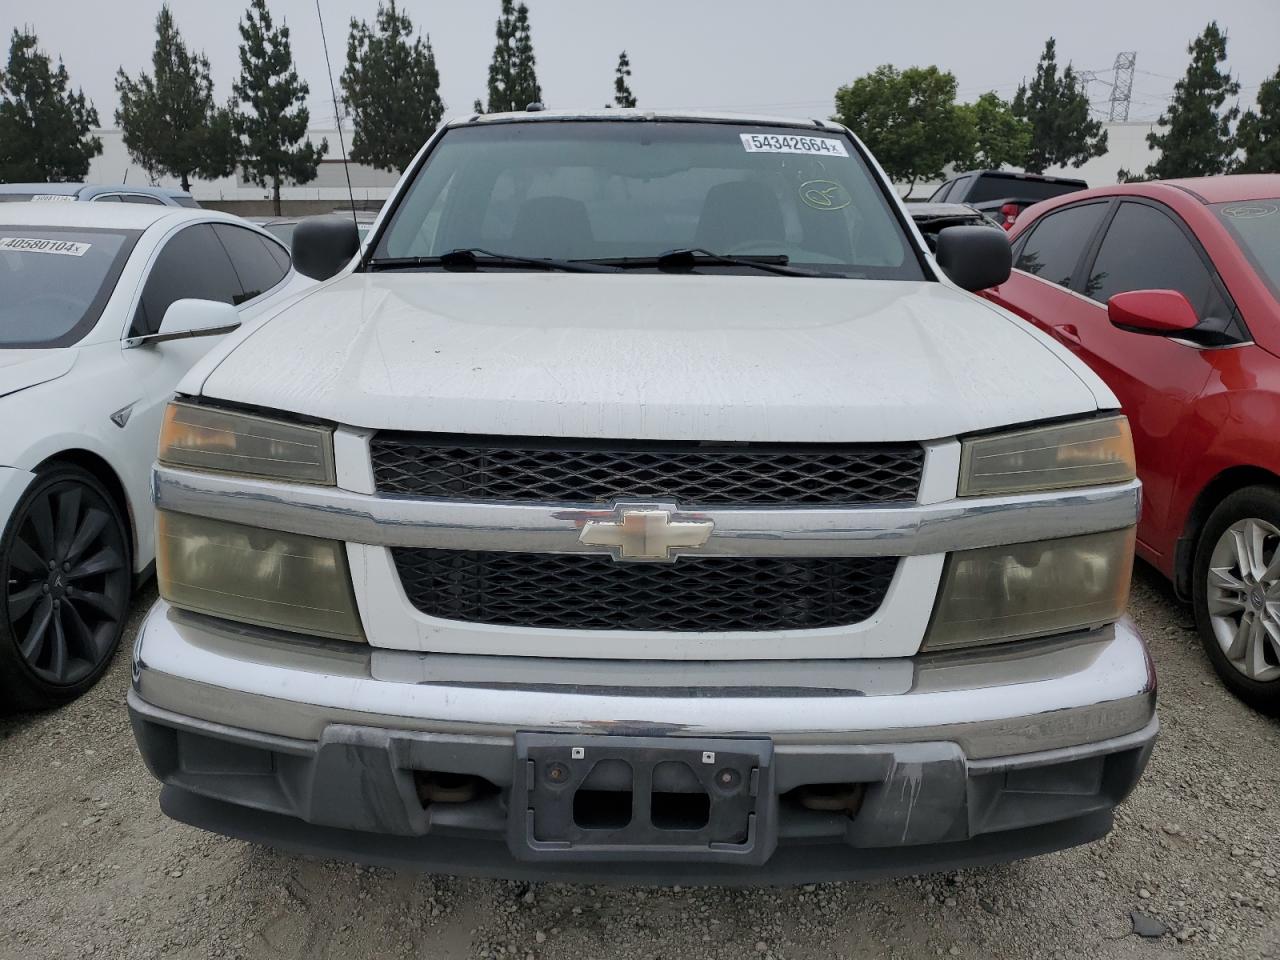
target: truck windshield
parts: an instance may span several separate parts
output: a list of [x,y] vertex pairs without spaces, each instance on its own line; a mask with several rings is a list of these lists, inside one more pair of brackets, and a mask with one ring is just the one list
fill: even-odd
[[[404,193],[372,255],[371,263],[407,268],[439,268],[430,261],[460,249],[493,254],[503,269],[522,269],[520,264],[496,256],[579,261],[654,270],[672,267],[673,259],[656,262],[664,253],[695,250],[724,257],[766,259],[830,276],[921,280],[925,275],[911,243],[853,143],[842,135],[820,129],[702,122],[584,121],[484,122],[448,129]],[[751,265],[698,256],[680,262],[694,272],[738,272],[777,277],[788,272],[752,270]]]
[[1271,289],[1274,296],[1280,300],[1280,198],[1213,204],[1213,209],[1232,234],[1254,267]]
[[68,346],[80,340],[97,322],[139,233],[135,231],[113,231],[0,223],[0,349]]

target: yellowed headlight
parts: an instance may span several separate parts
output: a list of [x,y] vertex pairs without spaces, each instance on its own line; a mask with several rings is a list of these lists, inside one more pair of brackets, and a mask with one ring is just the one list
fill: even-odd
[[1135,540],[1134,527],[1068,538],[962,551],[949,555],[923,651],[976,646],[1095,627],[1118,620],[1127,606]]
[[174,606],[215,616],[308,635],[364,642],[343,543],[164,511],[157,512],[157,576],[160,595]]
[[286,422],[250,414],[175,400],[167,407],[163,420],[158,455],[160,463],[185,468],[296,482],[329,485],[335,484],[332,428]]
[[1137,473],[1130,427],[1126,417],[1118,415],[973,438],[963,442],[959,491],[960,496],[991,495],[1120,483],[1133,480]]

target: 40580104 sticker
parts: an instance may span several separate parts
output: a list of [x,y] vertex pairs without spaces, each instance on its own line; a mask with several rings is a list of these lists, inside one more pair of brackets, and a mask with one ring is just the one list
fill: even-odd
[[88,243],[41,238],[19,237],[0,237],[0,250],[11,250],[23,252],[63,255],[80,257],[90,250],[92,245]]

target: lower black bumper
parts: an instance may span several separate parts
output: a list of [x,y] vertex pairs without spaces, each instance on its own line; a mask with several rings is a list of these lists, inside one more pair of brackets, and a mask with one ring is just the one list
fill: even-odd
[[1112,811],[1105,810],[1064,821],[981,836],[964,841],[924,846],[856,849],[840,843],[790,844],[779,847],[763,866],[747,868],[718,864],[629,861],[621,863],[581,862],[532,863],[515,860],[504,842],[487,836],[427,836],[408,838],[312,825],[292,817],[247,808],[166,786],[159,797],[162,811],[174,820],[223,835],[307,856],[341,859],[363,864],[443,874],[543,881],[653,885],[712,885],[735,886],[875,879],[996,864],[1048,853],[1100,839],[1112,829]]
[[[770,745],[767,739],[701,741],[694,738],[580,738],[589,750],[649,770],[641,754],[662,762],[664,742],[696,769],[697,757],[739,746],[737,772],[748,777],[755,763],[759,796],[739,811],[754,818],[748,856],[732,856],[720,846],[688,842],[690,834],[665,831],[647,818],[650,800],[636,793],[635,808],[643,823],[622,830],[614,846],[583,841],[594,835],[572,825],[555,827],[554,843],[533,842],[533,816],[539,793],[528,785],[539,776],[527,748],[530,737],[477,737],[332,724],[318,742],[287,739],[188,718],[151,706],[131,692],[128,704],[135,735],[148,768],[165,784],[160,805],[174,819],[222,834],[307,854],[440,873],[591,882],[758,884],[868,878],[945,870],[1023,858],[1095,840],[1110,830],[1113,809],[1136,785],[1149,757],[1158,725],[1094,744],[1005,758],[969,760],[957,744],[945,741],[878,745]],[[835,785],[851,788],[841,809],[801,801],[807,789]],[[486,789],[427,788],[441,778]],[[576,738],[532,736],[535,745],[562,740],[566,747]],[[582,784],[569,770],[566,782]]]

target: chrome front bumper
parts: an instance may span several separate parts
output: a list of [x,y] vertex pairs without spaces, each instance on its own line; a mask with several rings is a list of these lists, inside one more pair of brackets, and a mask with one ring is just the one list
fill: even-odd
[[[151,611],[138,638],[129,703],[136,736],[148,768],[165,784],[161,805],[177,819],[224,833],[305,852],[432,870],[546,878],[729,883],[876,876],[1008,860],[1095,839],[1109,830],[1112,810],[1137,783],[1156,735],[1154,674],[1143,643],[1127,620],[1104,630],[969,652],[874,661],[641,663],[431,655],[288,638],[175,611],[162,602]],[[531,734],[563,735],[566,740],[685,744],[695,750],[730,741],[766,743],[772,758],[768,859],[752,868],[714,862],[672,863],[631,850],[616,863],[525,862],[508,839],[519,743]],[[834,781],[858,783],[864,791],[857,816],[800,810],[785,800],[789,789]],[[483,777],[498,794],[446,807],[423,802],[414,779],[423,771]]]
[[1128,621],[1088,633],[955,653],[880,660],[668,663],[458,656],[385,650],[338,642],[307,641],[179,611],[160,600],[147,616],[134,651],[134,690],[147,703],[197,719],[295,739],[318,741],[329,724],[361,724],[396,729],[509,737],[519,730],[685,736],[767,735],[777,744],[858,744],[945,740],[958,743],[971,760],[1093,743],[1142,729],[1155,715],[1155,675],[1142,640]]

